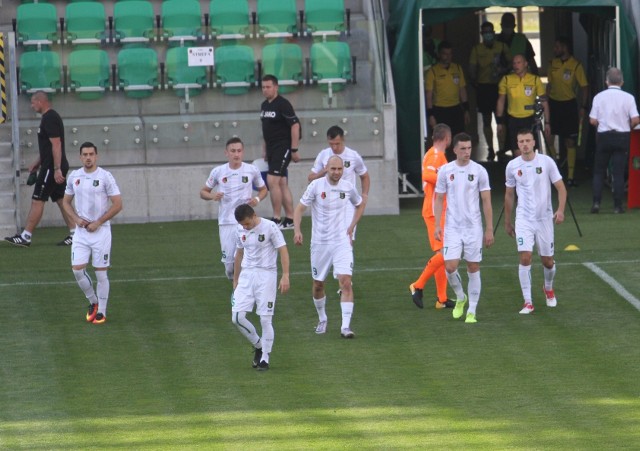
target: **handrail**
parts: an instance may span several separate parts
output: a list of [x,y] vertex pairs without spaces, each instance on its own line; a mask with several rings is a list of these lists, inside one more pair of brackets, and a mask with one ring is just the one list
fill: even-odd
[[386,23],[385,18],[383,0],[372,0],[372,18],[375,25],[375,31],[376,47],[378,54],[378,59],[379,63],[383,94],[383,99],[384,103],[388,103],[388,86],[389,86],[387,70],[386,31],[383,25]]

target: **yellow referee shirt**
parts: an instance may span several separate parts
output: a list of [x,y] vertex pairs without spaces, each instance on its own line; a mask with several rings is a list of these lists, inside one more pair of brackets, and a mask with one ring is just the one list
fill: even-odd
[[472,48],[470,56],[469,65],[477,67],[477,82],[481,84],[497,84],[500,79],[499,73],[501,66],[501,60],[508,62],[512,61],[509,48],[505,43],[498,41],[494,41],[492,47],[488,47],[483,43],[478,44]]
[[503,77],[498,86],[498,91],[499,95],[507,95],[508,115],[517,118],[525,118],[534,115],[534,109],[524,108],[535,105],[537,95],[541,97],[545,96],[545,89],[539,77],[531,73],[527,73],[521,78],[514,72]]
[[588,82],[586,76],[583,65],[572,56],[563,62],[560,58],[555,58],[551,60],[548,75],[549,82],[550,86],[549,97],[554,100],[561,101],[571,100],[576,98],[576,89],[578,86],[582,88],[588,86]]
[[432,66],[427,72],[425,83],[425,89],[428,91],[433,91],[433,106],[442,107],[452,107],[460,104],[460,89],[466,86],[464,75],[461,67],[457,64],[451,63],[448,69],[439,63]]

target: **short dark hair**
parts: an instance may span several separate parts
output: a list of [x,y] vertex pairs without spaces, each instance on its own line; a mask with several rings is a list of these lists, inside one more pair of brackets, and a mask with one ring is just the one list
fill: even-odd
[[520,135],[530,134],[535,140],[535,136],[534,133],[531,128],[522,128],[517,131],[516,136],[522,136]]
[[336,125],[330,127],[327,131],[327,137],[330,139],[334,139],[338,137],[344,137],[344,130],[340,127]]
[[571,42],[569,38],[565,36],[560,36],[555,39],[555,42],[560,44],[566,47],[569,52],[571,52]]
[[452,143],[452,147],[456,147],[460,142],[468,142],[472,141],[472,139],[470,135],[466,133],[462,132],[457,134],[453,137]]
[[451,131],[450,127],[446,124],[442,123],[438,123],[433,129],[432,134],[432,139],[434,142],[439,141],[444,141],[447,136],[447,135],[451,133]]
[[262,77],[262,82],[269,81],[273,82],[274,85],[278,85],[278,81],[277,77],[271,74],[267,74]]
[[235,218],[238,223],[242,221],[255,215],[255,211],[250,205],[246,204],[241,204],[234,210],[234,214]]
[[481,27],[481,30],[485,28],[489,28],[489,26],[492,30],[492,31],[494,30],[494,26],[492,22],[486,21],[482,23],[480,29]]
[[515,26],[515,22],[516,22],[514,13],[507,12],[502,15],[501,20],[501,25],[511,25]]
[[96,145],[91,142],[87,142],[89,141],[85,142],[80,145],[79,151],[80,155],[82,153],[82,149],[91,147],[95,149],[96,154],[98,153],[98,149]]
[[440,52],[445,49],[451,49],[453,48],[451,43],[449,41],[445,40],[443,40],[438,46],[438,52]]
[[229,139],[228,139],[225,145],[225,147],[228,147],[229,145],[239,143],[243,145],[244,146],[243,142],[242,141],[239,137],[233,137]]

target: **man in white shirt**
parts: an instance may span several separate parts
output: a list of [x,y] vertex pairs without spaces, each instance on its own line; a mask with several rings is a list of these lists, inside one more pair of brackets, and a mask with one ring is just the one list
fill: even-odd
[[[324,334],[327,328],[326,297],[324,282],[332,265],[334,277],[339,281],[342,317],[341,334],[342,338],[353,338],[355,334],[350,327],[354,304],[354,296],[352,287],[353,255],[352,239],[354,230],[364,211],[365,202],[353,184],[342,179],[344,168],[343,161],[340,156],[335,155],[330,157],[326,166],[327,171],[324,177],[312,181],[308,186],[294,212],[294,243],[300,246],[303,242],[301,227],[302,216],[308,206],[312,207],[311,264],[313,283],[313,298],[319,319],[316,329],[316,334]],[[355,210],[349,206],[354,206]]]
[[[80,147],[80,157],[83,167],[72,172],[68,176],[63,202],[64,211],[76,226],[71,251],[71,259],[72,269],[77,282],[89,302],[86,321],[95,324],[102,324],[106,322],[106,313],[110,286],[107,273],[110,263],[112,234],[109,220],[122,210],[122,200],[120,191],[112,174],[97,165],[97,148],[93,143],[85,142]],[[85,270],[91,257],[98,285],[94,291],[93,282]]]
[[[521,155],[509,162],[506,168],[506,185],[504,209],[505,217],[505,230],[508,235],[516,238],[519,255],[519,279],[524,301],[520,314],[531,314],[534,310],[531,289],[531,261],[533,248],[536,244],[544,269],[544,291],[548,307],[554,307],[558,304],[552,287],[556,271],[554,256],[554,223],[559,224],[563,222],[567,195],[566,189],[555,161],[549,157],[536,152],[534,134],[525,128],[517,133],[517,142]],[[558,193],[558,208],[554,214],[551,198],[551,185],[555,186]],[[515,229],[512,224],[512,214],[516,193],[518,198]]]
[[630,141],[630,130],[640,123],[640,118],[634,97],[621,89],[624,82],[622,72],[617,68],[610,68],[606,74],[607,89],[601,92],[594,97],[590,114],[590,124],[597,128],[597,134],[593,181],[592,187],[593,193],[593,201],[591,213],[599,213],[604,180],[609,163],[611,160],[613,182],[614,214],[625,213],[622,204],[624,193],[625,171]]
[[[220,243],[222,256],[221,260],[225,266],[225,273],[229,279],[233,281],[234,258],[236,246],[236,236],[237,222],[234,216],[235,208],[240,205],[246,203],[253,207],[257,206],[267,195],[268,191],[258,168],[251,164],[243,163],[244,147],[240,138],[235,137],[228,140],[225,147],[225,155],[229,162],[213,169],[200,192],[200,196],[203,200],[219,202],[218,222]],[[254,185],[258,190],[257,196],[253,196]]]
[[[442,240],[443,234],[441,219],[445,194],[447,202],[443,252],[448,283],[457,295],[456,305],[453,310],[453,319],[461,318],[464,313],[464,307],[468,300],[469,305],[465,320],[466,323],[477,323],[476,311],[481,289],[480,266],[483,245],[489,247],[494,243],[490,184],[488,174],[484,167],[471,160],[472,141],[467,133],[460,133],[454,136],[452,144],[457,159],[439,168],[435,191],[436,195],[434,210],[436,224],[434,236],[438,240]],[[458,269],[459,263],[462,256],[466,260],[468,277],[468,297],[465,295]],[[480,210],[481,199],[485,223],[484,235],[482,228],[482,216]]]

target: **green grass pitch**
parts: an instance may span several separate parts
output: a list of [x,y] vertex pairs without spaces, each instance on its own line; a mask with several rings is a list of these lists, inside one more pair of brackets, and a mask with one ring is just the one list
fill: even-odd
[[[432,309],[435,290],[431,281],[425,290],[425,310],[418,310],[411,301],[407,286],[417,277],[429,255],[419,200],[402,201],[402,215],[381,217],[365,216],[359,226],[356,247],[354,341],[339,338],[340,316],[335,280],[328,281],[329,331],[324,337],[313,334],[317,318],[311,299],[308,246],[293,247],[291,231],[285,232],[292,260],[291,292],[279,297],[274,322],[276,336],[270,371],[260,373],[251,368],[252,348],[230,323],[230,287],[218,257],[217,223],[209,221],[115,226],[108,321],[103,327],[85,323],[85,302],[69,268],[69,249],[54,246],[65,233],[61,228],[37,229],[30,250],[0,245],[0,449],[37,450],[62,449],[273,449],[639,449],[640,438],[640,312],[584,264],[592,262],[636,298],[640,297],[638,211],[614,216],[604,202],[601,215],[588,215],[590,203],[588,186],[569,191],[584,237],[579,237],[568,209],[566,223],[556,228],[557,309],[544,306],[541,265],[537,259],[533,271],[534,315],[519,316],[521,304],[515,244],[499,226],[495,246],[485,251],[482,267],[482,294],[475,326],[451,319],[451,312]],[[494,193],[494,218],[500,213],[502,190]],[[563,251],[568,244],[578,245],[580,251]],[[304,219],[308,238],[310,220]]]

